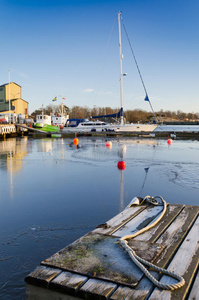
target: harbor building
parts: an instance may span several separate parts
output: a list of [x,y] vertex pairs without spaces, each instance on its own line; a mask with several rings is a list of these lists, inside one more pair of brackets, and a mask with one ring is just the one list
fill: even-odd
[[9,113],[9,98],[10,100],[10,113],[19,115],[20,114],[25,115],[26,119],[28,116],[28,102],[21,98],[21,86],[15,83],[16,82],[11,82],[10,84],[8,83],[1,85],[0,86],[0,113],[6,114]]

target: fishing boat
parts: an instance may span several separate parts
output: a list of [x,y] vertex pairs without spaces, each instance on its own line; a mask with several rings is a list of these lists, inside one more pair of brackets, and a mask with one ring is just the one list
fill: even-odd
[[59,126],[51,125],[51,116],[45,115],[43,113],[40,115],[36,115],[36,122],[32,124],[32,127],[39,130],[39,131],[48,132],[58,132],[60,131],[60,127]]
[[66,122],[67,118],[59,114],[56,115],[51,117],[51,121],[52,125],[58,126],[60,129],[63,129]]
[[41,131],[46,132],[58,132],[60,131],[60,127],[58,126],[45,124],[37,123],[33,123],[32,127]]
[[41,131],[48,132],[58,132],[60,131],[60,127],[58,126],[45,124],[41,127],[38,126],[41,125],[37,123],[32,127],[40,129]]
[[[119,50],[120,72],[120,97],[121,107],[119,112],[115,114],[106,115],[98,116],[94,116],[90,117],[93,119],[106,118],[115,118],[120,119],[120,120],[119,124],[115,123],[112,124],[98,121],[96,122],[93,121],[85,122],[85,120],[79,122],[76,126],[76,128],[74,125],[70,126],[70,123],[65,129],[64,127],[63,131],[74,131],[79,132],[86,131],[84,132],[93,131],[104,131],[108,130],[120,132],[152,132],[157,128],[157,124],[137,124],[133,123],[129,124],[124,124],[123,117],[123,84],[122,80],[124,75],[122,71],[122,59],[123,59],[121,43],[121,12],[119,12],[118,15],[119,40]],[[144,101],[148,101],[151,107],[152,108],[147,92]],[[155,117],[155,114],[153,110],[154,115]],[[143,84],[143,79],[142,82]],[[145,91],[146,93],[146,88]]]

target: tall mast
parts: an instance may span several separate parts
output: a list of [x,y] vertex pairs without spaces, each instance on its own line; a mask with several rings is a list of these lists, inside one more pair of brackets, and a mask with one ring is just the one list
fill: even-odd
[[119,53],[120,69],[120,95],[121,109],[122,113],[121,118],[121,125],[123,125],[123,82],[122,65],[122,59],[123,59],[121,43],[121,21],[120,23],[121,17],[121,12],[118,12],[118,21],[119,37]]

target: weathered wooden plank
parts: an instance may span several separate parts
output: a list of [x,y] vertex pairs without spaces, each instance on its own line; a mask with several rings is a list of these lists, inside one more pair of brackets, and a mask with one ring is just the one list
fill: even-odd
[[25,281],[28,283],[34,284],[46,287],[49,285],[49,282],[62,272],[60,269],[51,268],[43,266],[39,266],[31,273],[25,278]]
[[126,223],[112,234],[113,235],[119,237],[132,234],[147,226],[150,223],[162,212],[163,208],[163,206],[149,206],[147,208],[134,218],[132,219],[127,223]]
[[29,284],[27,284],[26,287],[26,300],[81,300],[83,299],[76,296],[73,296],[61,293],[55,291],[40,287]]
[[[143,277],[143,278],[136,287],[136,288],[131,291],[131,293],[127,296],[125,300],[138,300],[136,299],[142,300],[146,299],[150,292],[151,291],[154,289],[153,284],[145,277]],[[150,272],[157,280],[158,278],[158,274],[155,272]],[[138,287],[139,285],[139,289]]]
[[133,207],[128,207],[123,211],[105,223],[97,226],[98,228],[93,231],[93,232],[97,233],[106,234],[110,234],[114,231],[122,226],[126,223],[131,219],[135,217],[147,207],[148,206],[131,206]]
[[50,282],[49,287],[49,288],[57,291],[58,292],[62,292],[66,293],[70,295],[75,295],[80,288],[88,279],[87,277],[69,272],[63,272]]
[[95,279],[91,279],[87,281],[80,289],[77,296],[82,297],[86,299],[95,300],[95,299],[100,300],[109,299],[110,295],[116,290],[117,286],[117,285],[113,283]]
[[111,295],[109,299],[112,300],[120,300],[127,299],[128,295],[131,293],[132,289],[132,288],[127,287],[123,286],[119,286],[115,292]]
[[[184,275],[183,276],[184,279],[186,284],[180,289],[178,290],[174,293],[172,293],[172,299],[174,300],[183,299],[187,299],[188,291],[193,282],[193,279],[197,270],[198,266],[199,249],[198,249],[196,254],[193,257],[191,262]],[[198,299],[199,299],[199,298],[195,298]]]
[[[176,250],[182,242],[193,223],[198,215],[199,207],[186,206],[170,225],[163,233],[156,242],[155,244],[165,245],[165,249],[161,252],[158,258],[154,263],[160,267],[165,268],[174,255]],[[152,291],[153,287],[152,283],[145,277],[143,278],[132,292],[132,297],[141,299],[145,299],[146,296]],[[151,271],[149,272],[157,279],[159,279],[159,275],[157,272]],[[149,240],[155,239],[149,232]],[[153,230],[156,232],[156,226]]]
[[199,299],[199,270],[198,272],[193,285],[189,296],[188,299],[189,300],[195,300]]
[[155,242],[159,237],[173,221],[182,210],[185,206],[184,205],[180,205],[177,204],[173,205],[169,205],[167,206],[167,210],[163,218],[159,221],[157,225],[144,233],[134,238],[134,240],[146,241]]
[[[191,270],[194,265],[196,271],[198,265],[199,249],[198,237],[199,235],[199,219],[198,217],[193,226],[180,247],[176,254],[169,265],[168,270],[176,273],[188,279],[188,277],[193,278],[194,269],[191,273]],[[185,282],[185,286],[175,292],[168,291],[155,288],[149,299],[151,300],[156,299],[185,299],[187,290],[189,286],[190,282]],[[176,280],[170,277],[164,275],[161,279],[161,282],[165,284],[171,284],[176,283]]]
[[166,247],[164,251],[162,253],[158,261],[160,267],[164,267],[166,263],[170,258],[172,254],[174,254],[179,245],[183,240],[187,234],[190,228],[193,224],[197,217],[199,212],[199,207],[190,206],[186,206],[182,211],[167,229],[159,238],[156,242],[156,243],[161,244],[163,243]]

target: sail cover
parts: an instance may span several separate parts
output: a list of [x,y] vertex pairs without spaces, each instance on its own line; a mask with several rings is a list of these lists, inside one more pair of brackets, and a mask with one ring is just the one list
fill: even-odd
[[95,118],[103,118],[107,117],[116,118],[121,118],[119,117],[123,116],[123,108],[121,108],[119,112],[112,114],[104,115],[94,116],[90,117],[94,119]]

